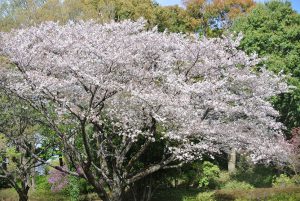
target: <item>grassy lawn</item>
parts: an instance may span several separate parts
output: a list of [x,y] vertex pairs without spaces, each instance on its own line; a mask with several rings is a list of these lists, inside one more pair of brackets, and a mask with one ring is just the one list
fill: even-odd
[[[31,201],[69,201],[68,197],[66,196],[61,193],[38,190],[39,191],[30,192],[29,196],[30,200]],[[18,196],[15,190],[13,189],[1,189],[0,192],[0,201],[16,201],[18,200]]]
[[188,200],[192,201],[199,193],[199,189],[195,189],[177,188],[171,188],[167,189],[160,189],[154,194],[153,199],[152,201],[183,201]]
[[[223,190],[213,191],[206,193],[202,193],[197,189],[175,188],[165,189],[161,189],[156,192],[154,196],[152,201],[235,201],[255,201],[259,200],[264,201],[300,201],[300,187],[291,187],[287,188],[258,188],[250,190]],[[62,193],[38,190],[30,193],[30,201],[70,201],[69,197]],[[17,193],[12,189],[2,189],[0,192],[0,201],[17,201],[18,197]],[[95,196],[89,195],[83,195],[80,200],[92,200],[96,201]]]
[[220,190],[215,192],[215,196],[216,200],[224,201],[239,200],[262,200],[291,201],[300,201],[300,187],[287,187],[285,188],[259,188],[248,190]]
[[235,201],[233,200],[240,201],[255,201],[259,200],[264,201],[300,201],[300,187],[290,187],[288,188],[258,188],[250,190],[222,190],[206,193],[202,193],[198,191],[200,190],[194,189],[186,189],[182,188],[161,190],[156,193],[153,198],[153,201]]

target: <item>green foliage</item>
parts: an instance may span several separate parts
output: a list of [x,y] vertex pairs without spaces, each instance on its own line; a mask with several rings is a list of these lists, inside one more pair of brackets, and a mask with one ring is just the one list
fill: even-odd
[[220,174],[220,170],[218,166],[211,163],[212,162],[204,161],[203,165],[202,166],[202,170],[200,176],[199,183],[199,187],[201,188],[205,188],[213,186],[216,186],[216,180],[219,176]]
[[79,180],[78,178],[73,176],[69,176],[69,184],[68,189],[70,197],[70,200],[73,201],[78,201],[79,199],[80,191],[79,184]]
[[291,93],[282,95],[274,99],[273,102],[276,108],[280,111],[281,115],[280,121],[284,123],[288,129],[299,126],[300,124],[300,107],[299,103],[300,99],[300,42],[300,15],[293,10],[290,2],[275,0],[264,4],[260,4],[248,14],[234,21],[232,30],[238,33],[243,31],[244,37],[239,46],[248,53],[257,52],[260,56],[268,58],[262,63],[266,65],[268,69],[273,71],[276,73],[282,72],[289,75],[288,80],[290,84],[297,88]]
[[164,31],[166,29],[171,32],[192,32],[196,31],[197,27],[198,27],[200,22],[196,19],[190,16],[187,11],[178,6],[169,6],[167,7],[156,7],[155,12],[155,23],[158,27],[159,32],[160,31]]
[[21,3],[10,3],[9,0],[3,0],[0,4],[0,13],[5,13],[0,16],[0,31],[6,31],[23,26],[29,26],[46,21],[57,21],[63,24],[70,20],[76,21],[92,19],[104,23],[112,20],[119,21],[129,19],[136,20],[143,17],[148,21],[149,27],[153,27],[157,25],[160,31],[167,29],[172,32],[195,32],[199,26],[200,20],[193,17],[184,9],[178,6],[167,6],[169,7],[160,6],[152,0],[82,0],[66,0],[62,1],[56,0],[20,0]]
[[226,183],[230,182],[231,178],[231,173],[230,175],[228,171],[221,171],[219,176],[216,180],[217,185],[218,183],[218,188],[222,188]]
[[36,190],[39,191],[50,191],[51,187],[50,183],[48,181],[48,176],[42,175],[37,176],[35,178],[36,186]]
[[282,187],[293,186],[295,185],[295,181],[291,178],[285,174],[280,174],[278,177],[274,176],[272,184],[272,186],[277,187]]
[[245,182],[235,181],[237,180],[233,180],[228,182],[222,187],[222,189],[227,190],[231,189],[230,190],[236,189],[247,190],[255,188],[250,184]]
[[249,12],[254,7],[255,3],[253,0],[221,0],[223,1],[215,0],[212,1],[208,0],[183,0],[187,11],[189,15],[198,21],[198,34],[203,35],[210,37],[217,37],[222,35],[224,31],[228,29],[232,22],[232,20],[242,15]]
[[261,188],[246,190],[219,190],[215,192],[215,196],[216,200],[226,200],[231,201],[235,200],[242,201],[265,200],[284,201],[291,199],[292,201],[297,200],[299,200],[300,194],[300,188],[294,187],[291,187],[287,188]]
[[235,174],[231,175],[231,178],[238,181],[244,181],[256,187],[271,187],[273,178],[276,174],[275,173],[275,167],[270,166],[266,166],[262,164],[253,164],[249,159],[248,161],[247,157],[241,156],[237,163],[237,170]]
[[62,1],[56,0],[14,0],[12,1],[8,0],[0,1],[0,12],[5,10],[5,14],[0,16],[0,31],[8,31],[14,28],[22,26],[29,26],[40,23],[44,21],[58,21],[65,24],[68,20],[82,20],[93,19],[98,20],[99,18],[98,12],[89,4],[84,1],[80,0],[66,0]]
[[204,193],[199,193],[196,197],[195,201],[215,201],[214,194],[214,192],[202,192]]
[[[0,134],[0,150],[1,152],[5,150],[6,148],[6,141],[7,141],[4,135],[2,134]],[[1,159],[0,157],[0,163],[1,161],[2,157]]]
[[[9,187],[9,183],[8,183],[7,179],[1,178],[0,181],[0,189],[4,188],[8,188]],[[1,172],[0,170],[0,174],[4,174]]]
[[280,194],[273,196],[269,198],[268,197],[268,201],[299,201],[300,199],[300,193],[290,193],[288,194]]
[[294,175],[292,178],[292,179],[296,185],[300,185],[300,175]]
[[80,194],[87,194],[93,192],[93,188],[85,179],[81,178],[80,179],[76,179],[78,180],[76,181],[79,188]]
[[[195,162],[188,164],[187,164],[181,168],[181,170],[183,174],[180,174],[181,178],[182,179],[184,180],[187,186],[197,186],[199,185],[199,181],[202,165],[202,163],[198,161],[195,161]],[[175,176],[178,175],[178,173],[175,173]]]
[[[299,201],[300,197],[300,194],[293,193],[291,194],[280,194],[272,196],[267,198],[263,197],[261,198],[257,198],[260,200],[277,201]],[[245,198],[237,198],[239,199],[235,199],[235,201],[249,201],[256,200],[258,199],[254,199],[250,198],[249,199]]]

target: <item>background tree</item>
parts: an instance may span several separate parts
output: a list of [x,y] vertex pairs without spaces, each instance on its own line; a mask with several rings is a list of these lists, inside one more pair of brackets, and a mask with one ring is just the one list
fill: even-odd
[[155,10],[155,22],[158,27],[159,31],[165,31],[166,29],[171,32],[180,32],[184,33],[188,32],[193,33],[197,31],[200,23],[200,20],[193,17],[189,15],[189,13],[184,9],[178,6],[171,6],[165,7],[157,6]]
[[210,36],[220,36],[224,30],[228,29],[231,25],[233,20],[238,17],[247,13],[255,6],[254,0],[194,0],[184,0],[183,2],[189,15],[196,19],[200,20],[199,27],[199,31],[201,35]]
[[91,19],[98,20],[104,20],[97,12],[92,5],[85,1],[81,0],[67,0],[63,1],[55,0],[5,0],[0,3],[0,9],[2,14],[0,17],[0,31],[8,31],[14,28],[24,27],[39,24],[46,21],[58,21],[63,24],[70,20],[74,21]]
[[141,1],[133,0],[115,0],[111,1],[105,0],[68,0],[64,1],[54,0],[41,0],[37,1],[25,0],[15,0],[11,2],[7,0],[0,3],[0,8],[2,15],[0,18],[1,31],[6,31],[23,26],[28,26],[47,21],[59,21],[62,25],[71,20],[75,21],[92,19],[101,22],[110,22],[111,20],[120,21],[126,19],[136,20],[143,16],[148,22],[148,26],[153,27],[157,25],[160,31],[167,29],[172,32],[193,32],[197,30],[200,22],[188,14],[186,10],[178,6],[163,7],[151,0],[145,0]]
[[238,32],[242,32],[244,36],[243,40],[241,42],[240,47],[248,53],[256,52],[261,56],[266,57],[266,60],[261,63],[266,65],[268,69],[274,71],[275,73],[282,72],[289,76],[288,82],[297,88],[292,93],[282,94],[274,100],[275,107],[280,111],[281,115],[279,120],[285,124],[289,130],[300,125],[300,107],[299,103],[300,99],[300,84],[299,80],[300,74],[300,43],[299,39],[300,35],[300,15],[293,10],[289,1],[272,1],[264,4],[260,4],[250,13],[238,19],[234,22],[232,30]]
[[105,16],[105,11],[109,12],[110,19],[113,19],[117,21],[128,19],[136,20],[143,16],[146,20],[147,19],[150,24],[154,22],[154,10],[157,5],[151,0],[128,0],[130,1],[122,0],[114,0],[110,1],[104,0],[92,0],[91,3],[94,3],[93,4],[100,14],[104,14]]

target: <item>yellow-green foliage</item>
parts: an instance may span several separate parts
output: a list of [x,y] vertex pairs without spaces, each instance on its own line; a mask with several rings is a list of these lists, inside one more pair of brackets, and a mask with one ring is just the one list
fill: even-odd
[[195,201],[215,201],[214,194],[214,192],[202,192],[204,193],[199,193],[196,197]]
[[233,180],[228,182],[222,187],[222,189],[231,190],[235,189],[244,190],[254,189],[254,187],[250,184],[245,182],[235,181],[237,180]]
[[204,162],[202,166],[202,170],[201,175],[199,181],[199,187],[205,188],[209,186],[210,185],[215,184],[216,180],[219,176],[220,174],[220,170],[218,166],[213,164],[212,163],[208,161],[204,161]]
[[17,166],[16,161],[19,160],[20,160],[21,154],[21,153],[16,151],[15,147],[8,147],[6,150],[6,157],[7,157],[9,161],[8,166],[8,170],[13,171],[15,170]]
[[291,178],[285,174],[281,174],[277,177],[274,177],[273,179],[272,186],[277,187],[282,187],[293,186],[295,185],[295,181]]
[[[16,167],[16,163],[14,161],[18,160],[21,155],[21,154],[16,151],[15,147],[11,147],[7,146],[7,140],[3,134],[0,134],[0,153],[5,153],[6,158],[9,160],[8,167],[7,165],[8,170],[14,170]],[[0,163],[2,159],[2,157],[1,156],[0,159]]]
[[5,150],[6,148],[6,139],[4,135],[2,134],[0,134],[0,152]]
[[[275,197],[285,196],[286,197],[292,196],[290,197],[294,197],[298,198],[295,200],[300,200],[300,187],[290,187],[286,188],[259,188],[248,190],[219,190],[215,192],[215,196],[217,200],[234,200],[239,199],[239,201],[246,200],[274,200],[274,201],[278,198]],[[278,199],[278,201],[286,201],[286,199]]]

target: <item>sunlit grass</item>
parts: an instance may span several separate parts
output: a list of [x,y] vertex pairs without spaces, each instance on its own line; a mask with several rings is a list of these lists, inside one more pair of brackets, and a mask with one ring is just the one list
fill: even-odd
[[[218,191],[202,192],[198,189],[176,188],[171,188],[158,190],[153,197],[152,201],[251,201],[255,200],[274,201],[300,201],[300,187],[291,187],[289,188],[259,188],[248,190],[224,190]],[[29,201],[68,201],[70,200],[69,196],[63,193],[47,191],[45,190],[30,191]],[[18,201],[18,196],[14,189],[2,189],[0,192],[0,201]],[[90,194],[88,195],[81,195],[81,200],[100,201],[95,194]]]
[[[32,201],[68,201],[70,200],[69,197],[63,194],[58,192],[54,192],[41,190],[38,190],[34,191],[30,191],[29,196],[29,200]],[[18,199],[18,195],[14,189],[10,188],[11,189],[1,189],[0,192],[0,201],[17,201]]]

